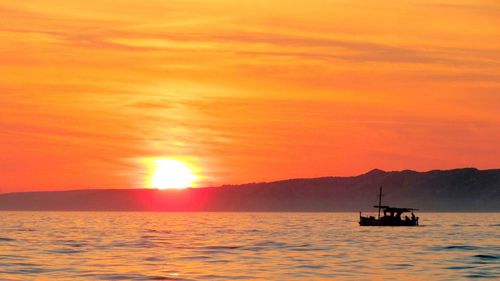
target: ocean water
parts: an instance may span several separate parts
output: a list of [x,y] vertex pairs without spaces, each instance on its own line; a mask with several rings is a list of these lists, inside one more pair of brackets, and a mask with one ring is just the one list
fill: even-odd
[[500,213],[419,213],[421,227],[359,227],[357,213],[141,213],[119,212],[0,212],[0,280],[468,280],[478,278],[500,280]]

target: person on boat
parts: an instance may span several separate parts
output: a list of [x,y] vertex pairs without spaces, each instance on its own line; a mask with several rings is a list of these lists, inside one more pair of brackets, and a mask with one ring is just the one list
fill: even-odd
[[401,217],[402,213],[400,212],[396,212],[396,213],[395,217],[397,221],[402,221]]
[[411,213],[412,221],[415,221],[416,219],[415,215],[412,211]]

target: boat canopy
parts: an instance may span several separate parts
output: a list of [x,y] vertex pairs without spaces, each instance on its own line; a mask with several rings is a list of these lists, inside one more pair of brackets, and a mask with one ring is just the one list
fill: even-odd
[[375,205],[374,208],[380,208],[385,212],[396,213],[400,213],[416,211],[419,209],[411,208],[398,208],[394,207],[384,206]]

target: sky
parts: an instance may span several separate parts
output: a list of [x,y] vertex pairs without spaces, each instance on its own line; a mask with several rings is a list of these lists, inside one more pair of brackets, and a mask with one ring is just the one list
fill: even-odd
[[155,162],[172,159],[186,164],[196,175],[195,187],[325,176],[352,176],[377,168],[385,170],[425,170],[470,167],[485,169],[500,168],[500,2],[480,0],[318,1],[234,1],[100,0],[68,1],[0,0],[0,192],[94,188],[124,188],[147,187]]

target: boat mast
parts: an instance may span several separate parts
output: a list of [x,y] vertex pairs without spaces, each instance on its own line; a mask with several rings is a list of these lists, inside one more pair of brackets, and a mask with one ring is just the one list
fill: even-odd
[[378,207],[378,219],[380,219],[381,204],[382,190],[382,186],[380,186],[379,198]]

